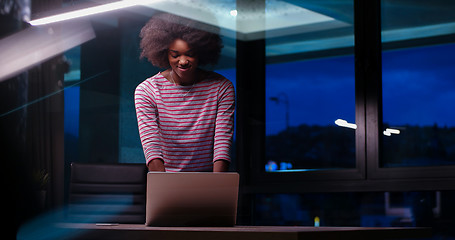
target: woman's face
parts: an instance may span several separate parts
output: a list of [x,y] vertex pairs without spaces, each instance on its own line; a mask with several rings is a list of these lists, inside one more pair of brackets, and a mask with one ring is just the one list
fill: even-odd
[[175,74],[177,74],[180,79],[182,83],[188,83],[188,81],[193,81],[198,65],[198,58],[195,52],[190,48],[186,42],[180,39],[177,39],[169,45],[168,57],[170,65]]

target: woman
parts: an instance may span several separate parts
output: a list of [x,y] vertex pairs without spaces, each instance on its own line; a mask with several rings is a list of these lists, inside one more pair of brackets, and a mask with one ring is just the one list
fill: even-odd
[[232,142],[235,101],[234,88],[231,82],[222,76],[213,72],[202,70],[199,66],[210,64],[216,64],[223,46],[219,35],[196,28],[196,22],[169,14],[161,14],[151,19],[142,29],[140,34],[142,51],[141,56],[147,58],[153,65],[165,69],[138,85],[135,92],[135,102],[139,131],[148,169],[152,171],[166,171],[170,172],[187,171],[207,171],[222,172],[228,170],[230,161],[230,149]]

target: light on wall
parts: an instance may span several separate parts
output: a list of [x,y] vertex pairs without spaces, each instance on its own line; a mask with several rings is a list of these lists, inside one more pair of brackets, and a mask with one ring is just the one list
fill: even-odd
[[335,124],[341,127],[345,127],[353,129],[356,129],[357,127],[357,125],[352,123],[349,123],[345,120],[341,119],[337,119],[335,122]]
[[383,131],[383,134],[386,136],[391,136],[393,134],[400,134],[400,130],[396,129],[389,128],[385,128],[387,129]]
[[[349,123],[345,120],[341,119],[337,119],[335,122],[336,125],[342,127],[350,128],[353,129],[357,129],[357,125],[352,123]],[[393,134],[400,134],[400,130],[391,128],[385,128],[387,129],[383,131],[383,134],[386,136],[390,136]]]

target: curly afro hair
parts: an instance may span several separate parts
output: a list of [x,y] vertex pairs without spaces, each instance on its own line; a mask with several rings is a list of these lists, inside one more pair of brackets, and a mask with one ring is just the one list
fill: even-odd
[[166,68],[170,67],[168,59],[168,48],[171,43],[177,39],[180,39],[186,42],[195,52],[201,66],[210,64],[215,65],[218,61],[223,46],[222,41],[219,35],[213,32],[217,29],[210,31],[200,30],[204,25],[195,21],[174,15],[168,14],[158,14],[150,19],[141,30],[140,35],[141,39],[140,46],[142,50],[141,54],[141,58],[146,58],[155,66],[162,68]]

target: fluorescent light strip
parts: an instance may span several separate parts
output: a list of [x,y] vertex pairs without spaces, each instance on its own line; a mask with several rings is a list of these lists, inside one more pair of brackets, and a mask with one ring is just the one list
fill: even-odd
[[41,25],[58,22],[73,19],[87,16],[116,10],[120,9],[134,6],[138,5],[149,4],[152,2],[157,2],[157,0],[124,0],[121,1],[110,3],[88,8],[73,11],[55,15],[43,18],[30,21],[29,23],[34,26]]

